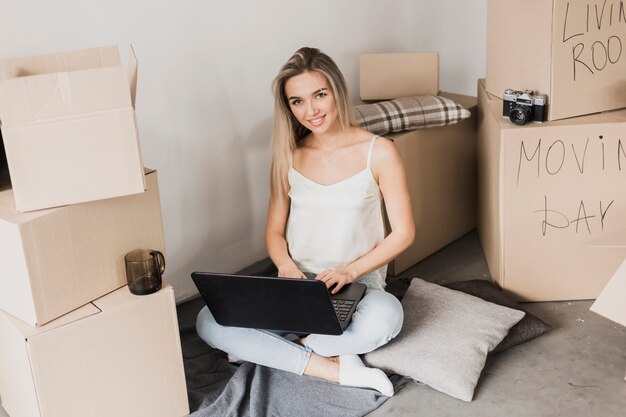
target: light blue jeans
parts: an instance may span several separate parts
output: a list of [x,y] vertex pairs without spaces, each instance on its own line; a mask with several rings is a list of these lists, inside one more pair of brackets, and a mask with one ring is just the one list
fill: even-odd
[[349,325],[342,335],[335,336],[331,335],[311,334],[305,340],[306,346],[302,346],[283,337],[285,333],[257,329],[222,326],[217,323],[208,308],[204,307],[198,315],[196,326],[198,334],[207,344],[230,354],[242,360],[303,375],[312,352],[327,357],[349,354],[361,354],[369,352],[387,343],[399,333],[403,322],[403,309],[397,298],[381,289],[369,288],[358,305]]

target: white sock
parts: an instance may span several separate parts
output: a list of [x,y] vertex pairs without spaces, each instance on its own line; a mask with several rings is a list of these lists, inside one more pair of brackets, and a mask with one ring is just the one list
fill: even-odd
[[340,371],[339,369],[339,381],[341,385],[368,388],[372,388],[387,396],[393,396],[394,392],[392,383],[381,369],[366,367],[361,360],[358,355],[341,355],[339,358]]
[[227,358],[229,363],[240,364],[241,364],[245,361],[231,354],[227,354]]

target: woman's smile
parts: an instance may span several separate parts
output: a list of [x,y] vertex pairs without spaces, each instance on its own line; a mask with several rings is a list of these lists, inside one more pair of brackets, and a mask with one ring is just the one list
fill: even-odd
[[325,116],[324,114],[323,116],[317,117],[313,119],[308,119],[307,121],[312,125],[316,127],[321,125],[324,122]]

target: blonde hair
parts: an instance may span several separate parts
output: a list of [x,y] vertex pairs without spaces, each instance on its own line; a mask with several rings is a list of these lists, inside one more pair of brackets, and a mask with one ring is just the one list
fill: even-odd
[[327,55],[316,48],[303,47],[296,51],[282,67],[272,83],[272,87],[274,95],[274,119],[272,139],[271,190],[273,195],[281,197],[286,193],[289,187],[287,178],[290,155],[297,146],[297,141],[306,136],[310,131],[299,123],[292,113],[285,92],[285,84],[292,77],[308,72],[317,72],[325,76],[334,95],[338,112],[338,119],[341,127],[345,129],[356,125],[353,108],[348,93],[346,82],[336,63]]

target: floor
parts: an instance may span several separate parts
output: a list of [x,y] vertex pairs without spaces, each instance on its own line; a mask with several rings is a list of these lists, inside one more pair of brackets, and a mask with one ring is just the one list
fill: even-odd
[[[380,416],[406,417],[410,416],[441,417],[447,416],[482,417],[522,416],[527,417],[583,416],[612,417],[626,416],[626,382],[624,376],[626,369],[626,329],[589,311],[590,301],[524,303],[525,309],[553,326],[552,331],[536,339],[493,356],[489,357],[471,403],[462,402],[425,386],[412,383],[407,385],[378,409],[369,414],[373,417]],[[477,234],[472,232],[396,277],[388,279],[390,291],[401,291],[411,277],[417,276],[431,282],[443,283],[473,279],[491,279]],[[179,320],[189,320],[182,304],[179,308]],[[0,407],[0,417],[8,416]]]

